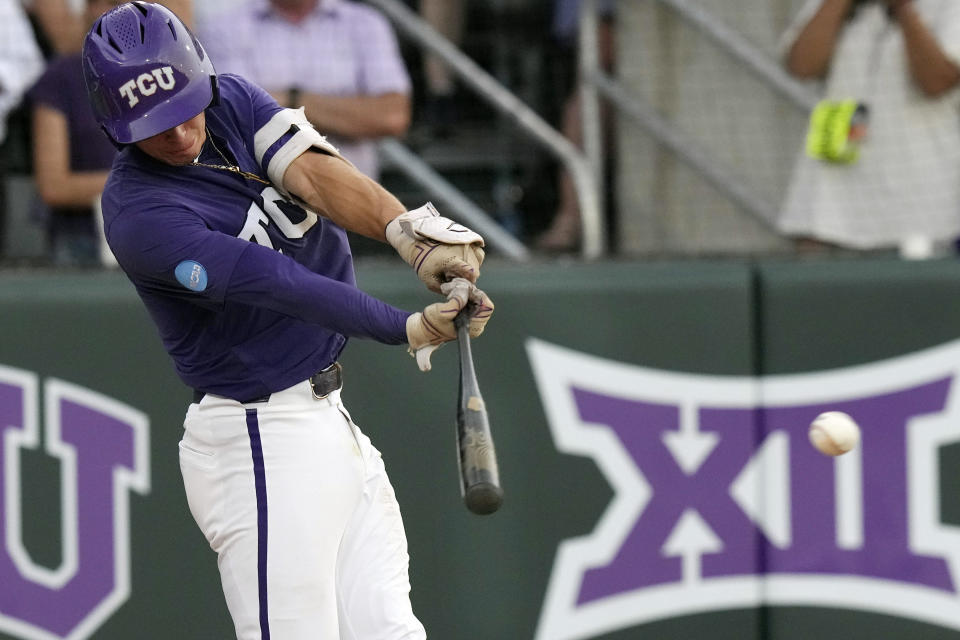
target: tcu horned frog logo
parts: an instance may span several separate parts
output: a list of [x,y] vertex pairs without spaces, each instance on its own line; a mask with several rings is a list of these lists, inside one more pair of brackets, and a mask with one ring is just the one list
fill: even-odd
[[144,414],[105,396],[59,380],[47,379],[43,386],[43,446],[46,453],[58,459],[60,467],[61,511],[61,559],[59,567],[43,567],[32,560],[23,538],[21,525],[24,508],[44,508],[21,503],[21,455],[25,449],[36,450],[41,444],[36,373],[0,366],[0,519],[3,544],[0,548],[0,631],[25,640],[82,640],[90,637],[130,596],[130,525],[128,501],[131,489],[145,495],[150,489],[148,420]]
[[[881,612],[960,629],[960,530],[940,522],[937,449],[960,439],[960,398],[955,388],[960,369],[960,342],[880,363],[825,372],[759,378],[692,375],[654,370],[608,361],[532,339],[526,345],[557,449],[594,458],[615,494],[592,533],[560,544],[537,631],[537,640],[580,640],[655,620],[706,611],[768,605],[825,605]],[[864,431],[862,447],[833,459],[817,453],[807,440],[807,427],[815,416],[829,409],[853,415]]]

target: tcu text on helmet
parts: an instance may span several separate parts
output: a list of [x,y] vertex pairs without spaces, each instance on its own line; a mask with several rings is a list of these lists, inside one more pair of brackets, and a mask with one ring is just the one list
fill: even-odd
[[156,92],[158,87],[164,90],[172,90],[176,85],[172,67],[165,66],[153,69],[151,73],[143,73],[123,84],[119,89],[120,95],[128,99],[128,106],[132,108],[140,101],[139,95],[148,96],[152,95]]

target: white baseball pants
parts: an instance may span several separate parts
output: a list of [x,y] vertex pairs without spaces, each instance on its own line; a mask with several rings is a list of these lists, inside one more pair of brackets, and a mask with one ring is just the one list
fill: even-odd
[[380,454],[350,418],[337,391],[318,401],[306,380],[261,402],[244,404],[211,395],[188,407],[180,449],[180,464],[190,511],[217,556],[224,594],[239,640],[423,640],[427,635],[410,608],[407,545],[399,508]]

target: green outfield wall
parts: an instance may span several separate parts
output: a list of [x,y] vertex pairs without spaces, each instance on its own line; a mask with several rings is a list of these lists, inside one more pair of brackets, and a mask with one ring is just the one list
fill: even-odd
[[[414,605],[431,638],[447,640],[701,639],[960,639],[960,402],[953,388],[960,371],[960,263],[852,260],[486,265],[482,282],[498,306],[486,334],[474,343],[476,366],[496,439],[506,499],[499,513],[482,517],[469,513],[460,501],[454,436],[457,384],[456,350],[438,350],[431,373],[420,373],[403,348],[353,341],[344,355],[345,401],[355,420],[382,451],[402,508],[409,542]],[[233,637],[212,553],[189,516],[178,469],[177,446],[190,393],[179,381],[131,287],[120,273],[7,273],[0,280],[0,535],[0,639],[216,639]],[[805,442],[808,421],[827,408],[846,411],[862,424],[863,446],[836,460],[819,455]],[[357,269],[360,287],[398,306],[415,309],[433,300],[411,273],[394,263],[370,262]]]

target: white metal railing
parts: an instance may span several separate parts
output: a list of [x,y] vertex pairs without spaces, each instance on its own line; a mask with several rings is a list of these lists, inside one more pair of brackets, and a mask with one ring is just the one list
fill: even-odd
[[791,103],[805,112],[812,110],[819,98],[809,88],[786,73],[781,66],[743,37],[707,11],[695,1],[687,0],[656,0],[672,10],[687,23],[707,37],[759,79],[779,93]]
[[[581,120],[583,151],[592,173],[596,190],[597,206],[599,213],[596,220],[588,220],[581,215],[584,238],[588,232],[606,238],[605,201],[605,175],[603,126],[598,93],[596,85],[588,81],[578,82],[581,102]],[[578,41],[578,70],[580,79],[588,78],[595,71],[600,69],[598,46],[598,15],[597,0],[583,0],[580,5]]]
[[773,203],[767,202],[756,196],[741,182],[723,170],[720,164],[711,160],[710,156],[693,141],[681,133],[645,102],[628,93],[624,87],[599,70],[595,71],[588,76],[590,81],[614,106],[641,126],[652,138],[675,154],[680,160],[771,232],[777,230],[771,221],[775,208]]
[[[598,0],[582,0],[580,10],[578,68],[582,82],[580,90],[583,150],[579,149],[483,69],[398,0],[365,0],[381,10],[401,32],[444,61],[462,81],[560,160],[572,177],[580,206],[582,231],[582,256],[589,259],[601,258],[607,251],[604,209],[604,147],[600,107],[600,97],[638,123],[656,140],[753,218],[771,229],[772,204],[757,196],[740,180],[730,174],[703,149],[679,131],[642,98],[626,90],[623,85],[600,70],[597,40]],[[808,86],[795,80],[766,54],[706,10],[696,0],[656,0],[711,41],[735,61],[801,111],[808,112],[818,99]],[[435,197],[443,200],[471,225],[484,230],[491,244],[513,259],[522,260],[530,256],[525,247],[501,228],[499,224],[397,141],[388,139],[381,144],[384,153]]]
[[414,40],[423,48],[443,60],[467,86],[514,122],[519,128],[537,141],[555,156],[570,173],[577,193],[583,230],[582,241],[582,254],[585,259],[601,258],[606,253],[606,245],[599,186],[593,166],[585,154],[494,78],[401,2],[397,0],[366,0],[384,13],[402,33]]
[[416,154],[393,138],[380,140],[379,147],[382,153],[395,165],[403,170],[409,178],[419,184],[434,198],[456,212],[462,222],[482,235],[487,245],[500,251],[508,258],[519,261],[524,261],[530,258],[529,250],[522,243],[504,229],[490,216],[434,170]]

